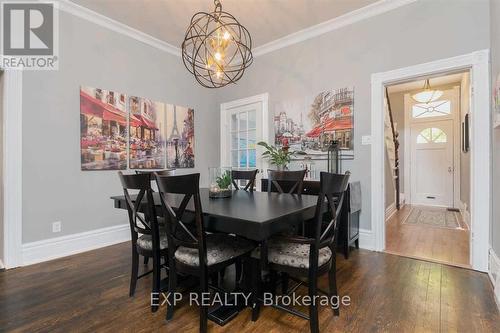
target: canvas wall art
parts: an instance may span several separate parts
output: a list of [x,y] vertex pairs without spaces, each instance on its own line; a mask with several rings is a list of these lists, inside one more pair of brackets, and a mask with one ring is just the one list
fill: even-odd
[[164,169],[166,164],[166,105],[160,102],[156,102],[149,99],[131,96],[128,101],[129,127],[129,167],[132,169]]
[[80,89],[80,124],[81,170],[123,170],[127,168],[127,126],[126,95],[124,94],[102,89],[82,86]]
[[289,147],[293,150],[302,152],[302,156],[307,155],[313,158],[325,158],[329,144],[333,140],[337,140],[342,150],[353,150],[353,137],[354,123],[353,119],[354,103],[354,88],[343,88],[321,92],[314,96],[285,101],[276,104],[274,122],[275,144],[280,147]]
[[167,104],[167,130],[166,134],[167,140],[167,168],[194,168],[195,164],[194,145],[194,110],[190,108]]

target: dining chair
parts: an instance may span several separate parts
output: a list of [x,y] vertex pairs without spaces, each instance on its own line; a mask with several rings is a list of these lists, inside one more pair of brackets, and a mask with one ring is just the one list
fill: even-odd
[[232,182],[236,190],[239,190],[240,188],[237,182],[237,180],[245,180],[249,182],[243,187],[243,190],[247,191],[247,190],[252,192],[254,191],[256,176],[258,172],[258,168],[254,170],[232,170],[231,172],[232,178]]
[[[334,296],[338,296],[336,276],[336,247],[339,225],[338,219],[348,184],[350,173],[343,174],[336,174],[321,172],[320,177],[320,192],[318,196],[313,223],[313,234],[309,237],[280,235],[269,240],[267,247],[267,261],[268,267],[271,271],[287,273],[295,281],[302,285],[301,278],[308,278],[308,293],[312,300],[318,294],[317,281],[318,277],[324,274],[329,273],[329,290],[328,295],[330,299]],[[311,302],[309,306],[309,316],[296,310],[280,305],[273,305],[277,308],[310,321],[310,331],[314,333],[319,332],[318,313],[318,302]],[[252,279],[254,283],[253,290],[258,290],[254,295],[253,321],[258,318],[260,302],[258,298],[261,292],[260,279]],[[260,258],[260,249],[256,249],[252,254],[252,258]],[[334,315],[339,316],[339,307],[333,307]],[[329,223],[323,223],[325,214],[329,215]],[[258,264],[254,270],[258,269],[262,265]]]
[[[175,174],[175,169],[165,169],[163,170],[154,171],[146,170],[135,170],[136,175],[137,174],[145,174],[149,175],[152,182],[156,180],[155,179],[154,173],[158,173],[160,175],[170,176]],[[149,257],[145,256],[144,259],[144,265],[148,265],[149,261]],[[163,219],[159,217],[159,223],[160,225],[164,225]],[[155,192],[153,188],[152,187],[152,191]]]
[[177,169],[165,169],[163,170],[153,171],[149,170],[145,171],[141,170],[135,170],[135,173],[138,174],[148,174],[150,177],[151,181],[155,181],[155,177],[154,175],[155,173],[160,175],[163,176],[171,176],[175,174],[175,170]]
[[[236,260],[249,255],[255,247],[253,243],[240,237],[223,234],[207,233],[205,229],[199,190],[199,183],[200,173],[186,175],[174,176],[164,176],[156,175],[156,179],[162,204],[163,213],[166,219],[166,232],[168,240],[169,276],[167,299],[168,306],[166,316],[166,320],[173,319],[174,307],[173,297],[177,287],[177,274],[181,273],[199,277],[200,282],[199,291],[199,300],[209,292],[208,280],[210,276],[217,273],[236,262]],[[195,221],[194,233],[185,223],[184,216],[190,202],[192,202],[191,211],[194,207]],[[200,303],[200,332],[207,332],[208,307]],[[174,195],[183,196],[177,209],[173,209],[170,203]]]
[[[151,188],[150,174],[140,174],[124,175],[121,171],[118,172],[123,189],[128,213],[131,234],[132,254],[132,268],[129,293],[129,297],[134,295],[138,279],[147,275],[153,272],[153,283],[152,292],[159,292],[161,275],[161,258],[165,258],[165,263],[163,267],[167,268],[168,258],[168,243],[166,233],[161,230],[156,215],[155,206]],[[139,260],[139,255],[149,258],[153,258],[153,269],[138,276]],[[134,202],[129,191],[132,190],[139,190]],[[152,306],[153,311],[157,310],[158,306]]]
[[303,180],[306,174],[306,170],[291,171],[285,170],[268,170],[268,180],[267,189],[268,193],[273,192],[273,186],[276,192],[281,193],[298,194],[302,194],[303,184]]

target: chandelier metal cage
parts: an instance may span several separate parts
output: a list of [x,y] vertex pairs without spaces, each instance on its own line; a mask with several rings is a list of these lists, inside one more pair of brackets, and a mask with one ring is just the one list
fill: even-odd
[[246,28],[238,22],[234,16],[222,10],[222,6],[219,0],[214,0],[215,8],[213,12],[199,12],[193,15],[182,45],[182,56],[183,62],[188,71],[194,75],[199,84],[208,88],[219,88],[238,81],[253,61],[251,36]]

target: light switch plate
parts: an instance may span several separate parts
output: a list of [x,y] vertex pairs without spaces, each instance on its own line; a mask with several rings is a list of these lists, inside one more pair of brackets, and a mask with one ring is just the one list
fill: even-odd
[[366,136],[362,136],[362,145],[371,145],[372,141],[372,139],[371,135],[364,135]]

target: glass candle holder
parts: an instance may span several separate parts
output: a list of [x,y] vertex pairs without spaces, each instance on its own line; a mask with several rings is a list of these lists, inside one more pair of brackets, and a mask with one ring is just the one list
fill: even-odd
[[209,179],[210,183],[209,192],[209,198],[224,198],[231,197],[232,193],[232,173],[230,167],[209,167]]

